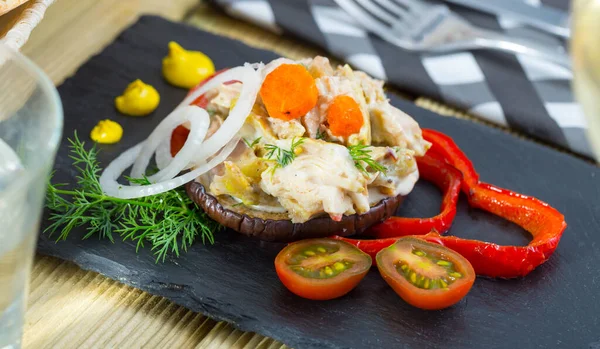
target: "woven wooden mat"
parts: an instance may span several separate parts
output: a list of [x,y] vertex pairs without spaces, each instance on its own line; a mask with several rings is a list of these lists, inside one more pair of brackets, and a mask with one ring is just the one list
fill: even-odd
[[[25,348],[245,348],[286,348],[281,343],[257,334],[242,332],[223,322],[218,322],[174,304],[166,300],[127,286],[93,272],[83,271],[73,264],[53,258],[38,256],[33,267],[24,338]],[[140,13],[157,13],[174,20],[183,20],[202,29],[242,40],[250,45],[265,48],[293,58],[312,56],[325,53],[318,49],[291,38],[277,36],[254,26],[230,18],[205,3],[194,0],[174,0],[166,2],[159,0],[59,0],[49,10],[45,19],[35,31],[23,51],[45,70],[57,84],[71,74],[93,54],[99,51],[125,27],[134,21]],[[411,96],[392,89],[392,92],[413,100],[420,106],[448,116],[474,119],[465,113],[426,98]]]

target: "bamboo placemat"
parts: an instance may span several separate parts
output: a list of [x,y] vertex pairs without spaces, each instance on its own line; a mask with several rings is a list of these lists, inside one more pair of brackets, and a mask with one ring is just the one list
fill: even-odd
[[[279,342],[256,334],[242,332],[223,322],[218,322],[174,304],[163,298],[154,296],[92,272],[84,271],[73,264],[55,258],[38,256],[33,267],[30,287],[29,306],[26,318],[24,348],[195,348],[286,348]],[[59,0],[49,10],[44,19],[22,51],[45,70],[57,84],[70,75],[88,58],[110,42],[125,27],[131,23],[143,12],[158,13],[170,19],[185,21],[202,29],[241,40],[251,45],[275,51],[283,55],[296,58],[325,54],[322,50],[288,37],[280,37],[254,26],[230,18],[203,2],[198,5],[198,0],[175,0],[167,2],[159,0]],[[444,115],[475,120],[470,115],[426,98],[411,96],[392,90],[406,98],[415,99],[416,104]]]

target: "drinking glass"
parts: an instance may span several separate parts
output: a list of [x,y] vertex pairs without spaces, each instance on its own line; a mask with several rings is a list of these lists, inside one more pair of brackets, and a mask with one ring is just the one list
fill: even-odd
[[599,43],[600,35],[600,0],[574,0],[572,4],[572,29],[571,50],[573,62],[574,79],[573,84],[576,97],[582,107],[588,123],[588,134],[594,151],[598,159],[600,159],[600,47]]
[[47,76],[29,60],[20,54],[12,51],[0,43],[0,349],[20,348],[30,269],[32,264],[49,172],[52,167],[62,131],[62,108],[58,93]]

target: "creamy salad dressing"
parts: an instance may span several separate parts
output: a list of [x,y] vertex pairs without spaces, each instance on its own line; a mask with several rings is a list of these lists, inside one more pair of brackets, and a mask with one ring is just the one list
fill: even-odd
[[[265,76],[282,64],[303,64],[314,78],[319,93],[316,106],[301,118],[286,121],[270,117],[259,97],[240,133],[246,141],[246,145],[229,158],[216,174],[205,176],[200,181],[208,185],[209,192],[216,196],[227,195],[249,208],[266,212],[286,212],[293,222],[300,223],[325,213],[335,220],[340,220],[343,215],[362,214],[383,199],[399,195],[407,195],[412,189],[419,176],[414,156],[423,155],[430,144],[422,139],[420,127],[410,116],[390,105],[383,91],[383,82],[373,79],[361,72],[353,71],[347,66],[333,69],[326,58],[318,57],[297,62],[282,58],[265,65]],[[336,137],[328,131],[327,114],[331,100],[340,95],[351,96],[357,103],[365,121],[359,132],[346,138]],[[220,121],[227,118],[227,111],[235,102],[240,83],[218,87],[213,93],[208,108],[214,108],[215,114],[211,117]],[[369,159],[382,166],[382,172],[370,167],[368,163],[354,159],[348,149],[359,144],[363,146]],[[278,158],[279,150],[290,158],[283,166]]]
[[[262,190],[266,193],[277,198],[284,208],[288,209],[292,221],[299,222],[306,221],[316,213],[325,212],[338,217],[344,214],[364,213],[369,210],[368,195],[366,179],[356,167],[348,152],[347,148],[341,145],[317,140],[307,139],[302,146],[303,150],[292,163],[282,168],[263,172],[260,184]],[[289,147],[291,141],[286,140],[277,142],[282,148]]]

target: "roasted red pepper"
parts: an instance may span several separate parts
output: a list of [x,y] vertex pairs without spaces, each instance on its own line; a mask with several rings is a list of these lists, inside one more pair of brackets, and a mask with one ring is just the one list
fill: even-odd
[[170,153],[173,158],[182,149],[184,145],[187,140],[190,130],[182,125],[178,125],[173,131],[171,136],[170,145]]
[[447,162],[453,166],[461,172],[463,176],[463,182],[462,189],[465,194],[469,195],[469,188],[476,186],[479,181],[479,175],[475,170],[471,162],[450,137],[438,131],[427,129],[423,129],[422,133],[425,140],[429,141],[432,145],[428,152],[434,153],[442,157]]
[[423,157],[417,158],[417,162],[419,173],[421,178],[432,182],[440,188],[443,193],[443,197],[441,205],[440,214],[430,218],[415,218],[393,217],[371,228],[368,233],[379,238],[396,237],[406,235],[419,235],[426,234],[434,230],[441,232],[446,232],[450,227],[456,214],[456,207],[460,191],[462,180],[462,174],[455,168],[436,156],[428,153]]
[[[432,143],[431,153],[444,158],[446,162],[452,165],[463,173],[462,189],[465,193],[471,206],[493,213],[521,226],[534,237],[527,246],[502,246],[497,244],[451,236],[443,236],[435,232],[424,235],[414,235],[419,238],[449,247],[467,258],[474,268],[477,274],[492,277],[512,278],[526,275],[549,258],[556,248],[566,227],[564,217],[560,212],[538,199],[520,194],[478,181],[479,177],[471,162],[449,137],[439,132],[431,130],[423,130],[424,138]],[[369,240],[360,240],[340,238],[355,245],[365,252],[373,256],[380,250],[392,244],[397,238]],[[402,230],[396,232],[396,236],[405,236],[409,232]],[[394,234],[391,228],[385,235],[390,236]],[[377,232],[379,237],[384,236],[383,232]],[[421,234],[421,230],[415,230],[415,234]]]

